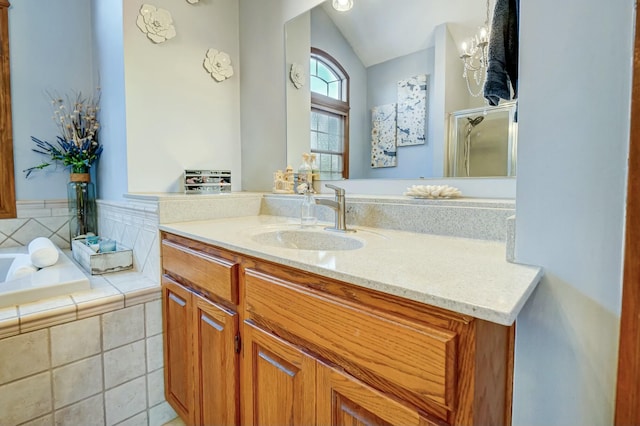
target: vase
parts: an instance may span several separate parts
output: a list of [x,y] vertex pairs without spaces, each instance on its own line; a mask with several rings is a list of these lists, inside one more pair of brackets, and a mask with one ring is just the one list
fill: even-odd
[[67,189],[68,197],[68,205],[70,217],[69,223],[70,243],[75,239],[83,238],[90,233],[97,235],[97,220],[96,197],[95,187],[90,178],[90,174],[88,173],[71,173]]

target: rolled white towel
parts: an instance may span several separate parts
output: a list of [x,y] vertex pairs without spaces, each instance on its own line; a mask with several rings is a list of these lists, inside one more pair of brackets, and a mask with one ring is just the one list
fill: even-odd
[[16,255],[8,271],[6,276],[5,281],[9,281],[15,279],[26,276],[38,271],[38,268],[32,264],[30,254],[16,254]]
[[58,261],[59,253],[57,248],[52,241],[44,237],[38,237],[31,241],[28,246],[28,250],[32,264],[39,268],[47,267],[53,265]]

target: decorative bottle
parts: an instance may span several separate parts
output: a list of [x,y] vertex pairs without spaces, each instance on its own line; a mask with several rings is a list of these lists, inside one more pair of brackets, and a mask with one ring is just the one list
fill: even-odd
[[303,227],[307,226],[311,226],[316,224],[315,206],[316,206],[315,200],[312,193],[307,185],[308,184],[302,184],[305,186],[304,195],[301,206],[301,224]]

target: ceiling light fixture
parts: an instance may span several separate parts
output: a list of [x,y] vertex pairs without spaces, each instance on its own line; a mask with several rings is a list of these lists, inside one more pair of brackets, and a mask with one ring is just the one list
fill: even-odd
[[335,10],[342,12],[350,10],[353,6],[353,0],[332,0],[332,5]]
[[[486,0],[486,18],[483,26],[479,28],[479,32],[468,41],[462,42],[460,59],[462,60],[464,65],[463,76],[466,82],[469,93],[474,97],[478,97],[483,91],[484,83],[486,80],[486,71],[488,64],[489,26],[489,11],[490,9],[489,0]],[[470,79],[471,75],[477,89],[477,91],[473,91]]]

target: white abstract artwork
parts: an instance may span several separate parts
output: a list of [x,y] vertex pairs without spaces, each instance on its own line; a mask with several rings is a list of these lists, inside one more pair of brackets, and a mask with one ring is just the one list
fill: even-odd
[[423,74],[399,81],[397,89],[397,146],[403,146],[424,144],[426,140],[426,132],[427,94],[427,75]]
[[387,104],[378,106],[372,108],[372,133],[371,168],[394,167],[397,165],[396,148],[396,104]]

